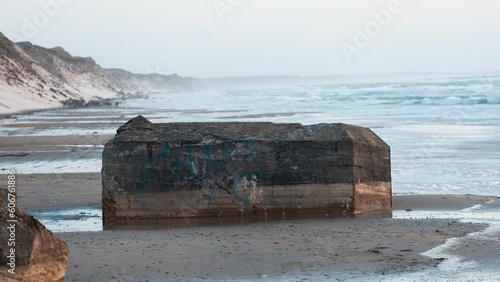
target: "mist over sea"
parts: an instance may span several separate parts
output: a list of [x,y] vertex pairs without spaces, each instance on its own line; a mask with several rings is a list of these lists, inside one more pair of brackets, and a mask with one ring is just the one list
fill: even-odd
[[[113,134],[119,126],[137,115],[142,115],[153,122],[218,121],[251,121],[296,122],[306,124],[340,122],[369,127],[391,146],[393,191],[397,194],[472,194],[500,196],[500,75],[400,80],[377,82],[344,82],[280,86],[252,87],[231,91],[215,90],[208,91],[159,94],[152,94],[147,98],[136,98],[123,101],[117,106],[101,108],[62,109],[37,113],[3,121],[0,125],[0,136],[47,136],[80,135],[82,140],[92,135]],[[101,168],[101,153],[104,146],[90,146],[83,145],[60,146],[61,151],[69,150],[70,154],[48,157],[42,160],[31,160],[24,158],[4,159],[4,167],[13,167],[21,174],[40,173],[99,172]]]

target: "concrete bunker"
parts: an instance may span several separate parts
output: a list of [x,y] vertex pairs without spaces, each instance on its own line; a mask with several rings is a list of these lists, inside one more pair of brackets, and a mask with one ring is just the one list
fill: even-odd
[[326,124],[304,125],[293,123],[280,124],[267,122],[215,122],[154,124],[143,117],[139,116],[132,119],[118,129],[115,137],[106,144],[103,153],[102,181],[103,191],[102,198],[104,227],[109,222],[132,219],[154,219],[196,217],[222,217],[246,214],[298,211],[302,213],[353,213],[392,208],[390,150],[388,145],[369,129],[345,124]]

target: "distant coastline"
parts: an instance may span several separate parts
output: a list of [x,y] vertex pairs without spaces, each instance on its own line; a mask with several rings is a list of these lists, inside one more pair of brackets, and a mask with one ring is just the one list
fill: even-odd
[[202,81],[191,77],[182,77],[176,74],[167,75],[159,74],[137,74],[121,69],[104,69],[91,58],[76,57],[71,55],[61,47],[46,48],[27,42],[15,43],[0,33],[0,100],[0,117],[16,114],[24,114],[37,111],[54,109],[66,106],[79,106],[96,103],[108,99],[132,97],[156,92],[188,91],[204,89],[205,85]]

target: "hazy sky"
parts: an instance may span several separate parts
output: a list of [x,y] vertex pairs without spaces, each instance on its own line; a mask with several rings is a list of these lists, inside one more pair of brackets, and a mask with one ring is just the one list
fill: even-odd
[[0,0],[0,31],[14,41],[28,40],[45,47],[61,46],[74,55],[93,57],[100,65],[107,68],[117,67],[140,73],[157,72],[202,77],[268,75],[299,75],[303,76],[337,74],[378,73],[409,71],[432,72],[472,72],[500,70],[500,1],[493,0],[297,0],[34,0]]

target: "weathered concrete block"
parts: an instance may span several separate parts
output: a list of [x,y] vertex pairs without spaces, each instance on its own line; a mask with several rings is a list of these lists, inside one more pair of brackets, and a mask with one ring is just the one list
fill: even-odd
[[[68,260],[68,248],[66,243],[56,237],[37,220],[31,216],[16,208],[14,214],[9,208],[9,198],[7,189],[0,189],[0,281],[22,281],[26,282],[51,281],[63,281],[66,273],[66,268]],[[13,223],[11,220],[17,220]]]
[[121,219],[136,219],[182,217],[227,216],[247,213],[300,210],[304,212],[342,213],[391,208],[391,171],[389,146],[369,129],[345,124],[321,124],[304,126],[300,124],[252,123],[231,122],[223,123],[176,123],[154,124],[139,115],[119,128],[115,137],[106,144],[103,153],[102,181],[103,185],[103,213],[104,223]]

